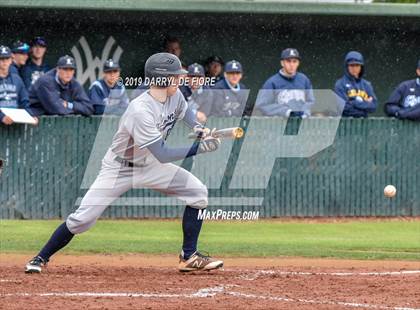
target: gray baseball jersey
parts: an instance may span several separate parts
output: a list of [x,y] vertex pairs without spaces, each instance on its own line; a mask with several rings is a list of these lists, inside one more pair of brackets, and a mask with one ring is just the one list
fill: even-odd
[[[67,217],[66,223],[70,231],[75,234],[84,232],[92,226],[100,216],[104,210],[120,196],[132,188],[149,188],[176,197],[192,207],[203,208],[207,207],[207,188],[200,180],[184,169],[171,163],[160,163],[146,147],[162,138],[166,139],[177,120],[182,119],[187,108],[187,104],[179,90],[163,104],[157,101],[147,92],[133,100],[120,120],[119,128],[113,139],[112,144],[102,162],[102,167],[97,178],[82,200],[78,209]],[[118,157],[134,162],[136,167],[127,167],[114,159]]]
[[164,104],[155,100],[147,91],[132,101],[120,121],[119,128],[113,139],[113,142],[110,148],[116,155],[126,160],[136,163],[140,163],[147,160],[150,155],[150,151],[146,147],[155,142],[161,138],[165,141],[177,120],[183,119],[188,106],[179,88],[174,95],[168,98]]

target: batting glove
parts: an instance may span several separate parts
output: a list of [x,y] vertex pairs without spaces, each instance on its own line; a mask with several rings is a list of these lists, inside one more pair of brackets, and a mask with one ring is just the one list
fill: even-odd
[[208,136],[204,138],[199,142],[199,153],[201,153],[212,152],[217,150],[221,142],[221,140],[217,138],[210,136]]

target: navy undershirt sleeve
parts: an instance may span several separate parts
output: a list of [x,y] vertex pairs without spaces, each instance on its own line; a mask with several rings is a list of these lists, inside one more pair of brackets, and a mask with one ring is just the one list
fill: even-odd
[[148,150],[157,158],[159,162],[163,163],[167,163],[172,162],[196,155],[198,152],[199,142],[195,141],[192,145],[188,147],[170,148],[166,146],[162,139],[159,140],[147,146]]

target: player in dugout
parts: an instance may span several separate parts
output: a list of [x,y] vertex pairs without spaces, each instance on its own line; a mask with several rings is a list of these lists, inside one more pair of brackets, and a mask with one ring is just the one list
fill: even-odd
[[198,119],[206,121],[209,116],[224,117],[241,117],[245,109],[249,91],[245,85],[241,83],[243,75],[243,71],[241,63],[235,60],[233,60],[226,63],[224,74],[224,78],[216,83],[211,89],[211,94],[212,100],[209,100],[199,108],[198,115]]
[[364,59],[361,53],[354,51],[350,51],[345,57],[344,67],[345,73],[343,77],[336,82],[335,87],[335,93],[345,101],[345,104],[342,116],[347,117],[367,117],[369,113],[375,112],[377,105],[377,99],[372,84],[363,78],[365,67]]
[[18,74],[21,78],[21,71],[28,59],[29,49],[30,49],[29,45],[25,43],[20,41],[17,41],[13,43],[11,51],[12,51],[12,57],[13,61],[11,66],[10,67],[9,71],[10,69],[11,73]]
[[277,116],[286,117],[293,116],[305,118],[311,115],[311,108],[315,101],[313,94],[312,85],[308,77],[304,74],[298,71],[301,61],[301,57],[298,51],[293,48],[287,48],[281,52],[281,69],[267,80],[264,84],[257,97],[256,106],[261,113],[265,116]]
[[56,68],[51,70],[36,81],[34,85],[30,88],[29,97],[30,103],[29,110],[31,115],[36,116],[45,114],[48,115],[58,115],[79,114],[87,116],[91,115],[94,110],[89,98],[80,84],[74,77],[76,67],[74,59],[67,55],[59,58]]
[[214,78],[216,82],[217,82],[223,78],[223,71],[224,63],[223,59],[219,56],[214,55],[207,58],[204,63],[204,67],[206,72],[206,76],[212,78]]
[[164,45],[164,51],[168,53],[170,53],[177,56],[180,60],[181,58],[182,50],[180,38],[179,40],[177,37],[169,36],[165,38]]
[[28,91],[30,86],[34,84],[39,77],[43,75],[50,70],[50,66],[45,62],[45,56],[47,49],[47,43],[44,37],[35,37],[31,42],[30,55],[29,59],[21,71],[21,76]]
[[[19,108],[24,109],[28,107],[29,103],[28,94],[21,78],[16,74],[12,73],[9,69],[12,63],[12,53],[9,47],[1,45],[0,48],[0,108]],[[11,118],[0,111],[0,119],[2,124],[7,125],[12,125],[13,121]]]
[[417,78],[402,82],[392,93],[387,101],[385,106],[385,110],[388,116],[392,116],[396,117],[400,119],[406,119],[420,121],[420,59],[417,65],[416,74]]
[[188,73],[184,84],[179,87],[191,110],[196,114],[199,122],[204,123],[206,119],[201,119],[197,113],[199,108],[207,102],[210,98],[210,93],[208,85],[204,85],[205,81],[205,72],[203,66],[197,63],[192,63],[187,69]]
[[114,114],[121,115],[126,109],[129,102],[125,87],[122,83],[119,83],[121,69],[118,62],[110,59],[105,62],[103,69],[103,78],[96,81],[89,87],[89,96],[94,108],[94,114]]

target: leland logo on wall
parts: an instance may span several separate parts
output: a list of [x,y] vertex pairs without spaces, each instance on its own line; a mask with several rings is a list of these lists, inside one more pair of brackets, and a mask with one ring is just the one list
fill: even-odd
[[113,47],[116,42],[114,38],[110,36],[107,41],[102,51],[101,59],[96,56],[93,58],[91,49],[85,37],[83,35],[78,42],[82,49],[85,59],[84,63],[78,48],[76,45],[72,47],[71,51],[75,59],[77,68],[76,78],[83,86],[88,80],[90,84],[97,80],[102,75],[103,71],[103,65],[106,60],[112,58],[116,62],[118,62],[124,50],[117,44],[111,57],[111,51]]

